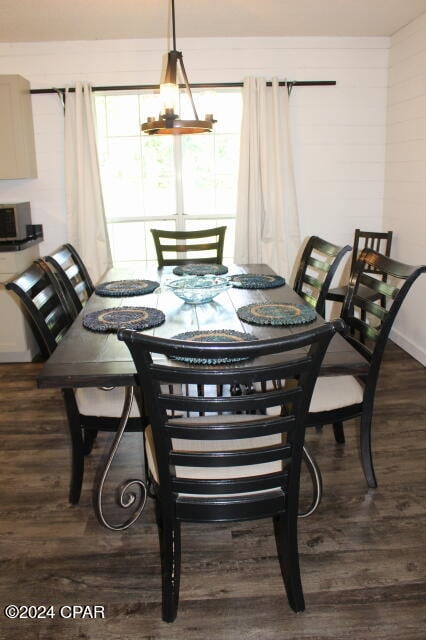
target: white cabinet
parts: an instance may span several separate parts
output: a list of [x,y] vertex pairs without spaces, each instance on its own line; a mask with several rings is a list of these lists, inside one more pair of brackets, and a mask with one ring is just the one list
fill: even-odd
[[30,88],[29,82],[20,75],[0,75],[0,179],[13,179],[36,178],[37,173],[34,134]]
[[6,290],[3,284],[29,267],[35,259],[39,257],[39,251],[38,246],[33,246],[17,251],[0,252],[0,362],[30,362],[39,351],[37,344],[30,326],[21,306],[19,299],[14,293]]

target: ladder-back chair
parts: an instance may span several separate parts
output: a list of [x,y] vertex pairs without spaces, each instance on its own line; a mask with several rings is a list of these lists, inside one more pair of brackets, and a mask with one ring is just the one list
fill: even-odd
[[193,263],[206,263],[221,264],[223,257],[223,251],[226,226],[221,227],[191,231],[168,231],[157,229],[151,229],[156,251],[158,263],[159,267],[170,265],[179,265]]
[[350,244],[343,247],[341,247],[331,243],[317,236],[311,236],[308,241],[303,251],[300,261],[293,288],[300,296],[322,316],[325,316],[325,303],[330,286],[337,269],[345,254],[351,250]]
[[[382,232],[364,231],[356,228],[354,236],[354,240],[350,268],[350,275],[353,273],[356,263],[361,252],[365,248],[374,250],[390,258],[393,233],[392,231]],[[327,300],[343,303],[345,297],[349,286],[342,286],[330,289],[327,295]],[[369,293],[374,296],[374,291]],[[376,271],[376,276],[379,274]]]
[[[81,388],[75,389],[67,388],[62,390],[71,438],[72,452],[71,477],[69,495],[69,501],[74,504],[79,502],[84,474],[84,457],[91,452],[98,431],[116,431],[119,425],[125,397],[125,388],[104,389],[96,388]],[[55,275],[44,261],[39,258],[29,268],[6,284],[6,288],[16,294],[22,303],[24,310],[28,315],[41,351],[45,358],[52,354],[72,324],[74,317],[74,309],[71,310]],[[137,403],[133,403],[127,429],[142,432],[143,423]]]
[[51,255],[45,256],[44,260],[52,266],[66,295],[71,301],[77,315],[83,307],[94,290],[94,286],[89,274],[79,254],[71,244],[65,244]]
[[[279,560],[290,606],[297,612],[305,607],[299,567],[297,529],[300,474],[306,417],[312,392],[322,359],[333,334],[344,325],[338,320],[285,338],[241,343],[196,343],[158,338],[125,329],[118,330],[118,338],[127,344],[136,366],[138,381],[145,393],[151,423],[146,432],[147,459],[156,503],[162,566],[163,619],[171,623],[177,615],[180,572],[180,531],[182,522],[223,522],[271,517],[274,523]],[[259,384],[265,391],[235,396],[225,392],[236,383],[248,390]],[[272,388],[267,383],[280,378],[295,381],[290,387]],[[200,398],[197,388],[200,383],[213,392]],[[197,360],[211,363],[207,368],[196,365]],[[267,415],[272,408],[279,408],[278,415]],[[232,367],[223,364],[224,358],[235,362]],[[280,407],[286,407],[285,416]]]
[[[337,443],[344,443],[343,422],[355,418],[360,418],[360,441],[361,457],[364,473],[369,487],[376,487],[377,483],[373,465],[371,442],[372,419],[377,381],[387,341],[394,322],[404,300],[417,278],[426,271],[426,266],[413,266],[399,262],[370,249],[365,249],[361,253],[353,271],[342,310],[341,316],[347,327],[345,337],[365,358],[369,364],[369,372],[360,378],[353,376],[338,376],[322,377],[318,379],[311,402],[309,418],[309,426],[319,427],[332,423]],[[378,271],[387,278],[386,282],[374,277]],[[382,307],[382,297],[386,301]]]

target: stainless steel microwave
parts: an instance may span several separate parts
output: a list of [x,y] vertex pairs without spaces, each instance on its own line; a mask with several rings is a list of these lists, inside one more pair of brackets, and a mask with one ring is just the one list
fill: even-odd
[[0,241],[18,241],[26,239],[32,233],[31,211],[29,202],[21,202],[23,203],[7,204],[0,204]]

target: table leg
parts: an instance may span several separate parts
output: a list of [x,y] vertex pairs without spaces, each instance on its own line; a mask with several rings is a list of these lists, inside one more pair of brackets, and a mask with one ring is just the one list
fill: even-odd
[[313,499],[308,509],[298,514],[298,518],[306,518],[313,514],[319,506],[322,496],[322,479],[320,470],[314,458],[307,447],[303,446],[303,459],[311,476],[313,488]]
[[98,518],[103,525],[110,530],[119,531],[125,530],[133,524],[139,518],[143,511],[147,496],[147,489],[145,483],[140,479],[130,479],[121,484],[118,489],[117,502],[121,508],[127,509],[135,504],[136,498],[135,493],[129,491],[130,487],[135,486],[139,486],[141,490],[140,503],[131,517],[122,524],[113,524],[107,521],[104,514],[102,504],[104,485],[112,463],[119,446],[128,421],[134,396],[134,387],[126,387],[125,399],[120,423],[112,444],[97,490],[95,506]]

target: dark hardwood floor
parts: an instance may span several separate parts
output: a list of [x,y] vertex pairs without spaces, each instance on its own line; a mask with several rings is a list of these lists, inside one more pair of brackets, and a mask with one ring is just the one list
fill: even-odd
[[[426,393],[424,368],[394,345],[389,347],[380,379],[374,418],[374,450],[379,489],[367,490],[358,458],[355,423],[346,428],[346,446],[336,445],[331,430],[309,432],[307,439],[323,471],[324,498],[316,515],[300,522],[301,567],[307,611],[297,615],[289,609],[281,579],[270,520],[212,527],[186,524],[183,528],[183,559],[180,610],[175,624],[161,622],[159,549],[152,504],[149,500],[143,518],[126,532],[113,533],[99,525],[92,506],[92,487],[112,436],[102,433],[88,461],[80,506],[68,505],[69,444],[61,393],[55,390],[38,390],[35,381],[39,364],[0,365],[0,425],[1,429],[0,478],[1,591],[0,639],[72,640],[152,639],[195,640],[284,640],[422,640],[426,639],[425,524]],[[139,434],[126,434],[106,490],[111,497],[108,512],[114,517],[113,488],[121,479],[141,475],[142,444]],[[7,605],[54,605],[54,619],[28,620],[7,620],[3,608]],[[59,608],[63,605],[104,605],[105,619],[60,619]]]

